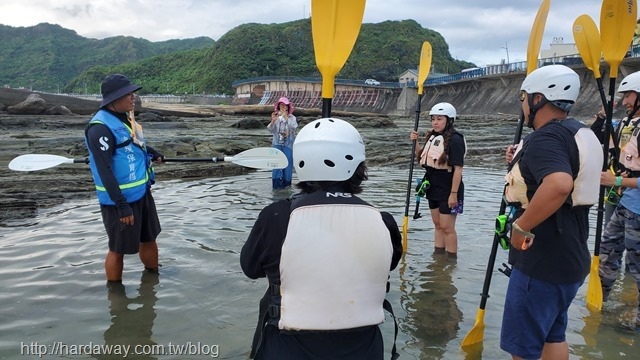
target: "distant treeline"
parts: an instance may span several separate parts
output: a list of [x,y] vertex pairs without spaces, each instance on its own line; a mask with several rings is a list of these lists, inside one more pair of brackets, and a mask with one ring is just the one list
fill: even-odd
[[[0,25],[0,39],[3,45],[0,49],[0,85],[63,93],[99,93],[100,82],[107,74],[117,72],[125,74],[144,87],[141,93],[170,94],[187,94],[232,93],[231,85],[234,80],[260,76],[320,76],[315,63],[310,18],[279,24],[245,24],[232,29],[216,41],[206,37],[158,42],[151,42],[143,39],[121,36],[100,40],[84,38],[71,30],[45,23],[23,29]],[[361,31],[352,53],[338,77],[353,79],[373,78],[382,81],[398,81],[398,76],[407,69],[417,69],[421,46],[424,41],[429,41],[433,48],[433,65],[437,72],[455,73],[475,65],[469,62],[452,59],[447,43],[439,33],[423,27],[414,20],[404,20],[362,25]]]

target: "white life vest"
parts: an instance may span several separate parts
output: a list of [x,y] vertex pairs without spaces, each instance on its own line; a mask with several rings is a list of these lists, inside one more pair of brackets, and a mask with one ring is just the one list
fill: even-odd
[[[577,121],[564,120],[557,123],[564,128],[572,132],[578,151],[578,159],[572,159],[572,168],[575,160],[577,160],[578,169],[572,169],[574,180],[573,189],[570,196],[572,206],[590,206],[598,202],[600,182],[599,176],[593,176],[599,174],[602,168],[603,160],[602,148],[597,138],[592,130],[582,125],[576,125]],[[527,195],[527,187],[522,176],[519,166],[520,150],[524,151],[523,141],[521,141],[514,156],[516,162],[505,178],[507,186],[505,190],[505,200],[510,203],[520,203],[522,208],[526,209],[529,203]]]
[[420,165],[425,166],[431,167],[436,169],[452,171],[452,167],[448,165],[446,161],[444,164],[438,164],[437,160],[438,160],[445,150],[444,145],[444,137],[441,135],[431,135],[431,136],[425,145],[421,154],[420,161]]
[[638,122],[640,122],[640,118],[635,118],[628,125],[621,129],[619,143],[621,151],[620,152],[619,163],[627,170],[636,171],[640,171],[640,154],[638,148],[638,137],[640,134],[640,127],[638,127]]
[[600,185],[600,177],[593,174],[600,174],[605,155],[600,151],[596,151],[593,149],[601,149],[600,143],[594,133],[588,128],[585,127],[578,130],[574,136],[579,153],[579,169],[578,174],[574,181],[574,186],[571,194],[571,198],[573,206],[578,206],[585,205],[590,206],[596,204],[598,201]]
[[282,247],[280,266],[280,290],[281,298],[279,328],[289,330],[339,330],[379,324],[384,322],[383,304],[393,251],[390,235],[378,210],[371,206],[358,204],[317,204],[294,209],[291,214],[285,240]]
[[[519,160],[515,164],[512,168],[505,176],[505,181],[507,186],[505,190],[505,200],[509,203],[519,203],[522,209],[526,209],[529,203],[527,195],[527,187],[521,174],[519,166]],[[518,159],[521,155],[520,153],[523,148],[523,140],[521,140],[517,147],[516,151],[513,158]]]

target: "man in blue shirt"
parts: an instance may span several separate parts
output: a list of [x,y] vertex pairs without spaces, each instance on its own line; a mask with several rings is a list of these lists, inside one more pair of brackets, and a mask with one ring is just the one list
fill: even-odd
[[[624,78],[617,91],[623,94],[622,105],[627,111],[628,116],[623,120],[621,126],[619,168],[621,175],[617,177],[609,171],[602,172],[600,177],[602,186],[612,186],[621,187],[625,189],[619,203],[615,209],[604,231],[600,248],[600,263],[599,274],[601,279],[603,294],[603,300],[607,301],[615,281],[620,271],[622,257],[625,250],[627,251],[627,261],[630,273],[636,281],[640,295],[640,156],[638,150],[638,141],[640,117],[638,113],[640,106],[640,100],[638,94],[640,90],[640,72],[635,72]],[[640,311],[636,320],[636,326],[640,325]]]

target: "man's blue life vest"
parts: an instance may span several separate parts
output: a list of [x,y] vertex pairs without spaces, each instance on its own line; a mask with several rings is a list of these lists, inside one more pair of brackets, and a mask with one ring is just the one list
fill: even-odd
[[[150,180],[150,176],[153,170],[150,166],[150,159],[145,147],[134,144],[132,136],[132,129],[116,117],[107,111],[101,109],[97,112],[88,125],[97,124],[102,124],[108,127],[114,136],[116,143],[111,165],[115,177],[123,194],[129,203],[135,202],[143,197],[147,189],[147,184]],[[110,197],[106,190],[98,173],[93,154],[89,151],[90,166],[96,189],[98,199],[100,204],[105,205],[115,205],[115,202]]]

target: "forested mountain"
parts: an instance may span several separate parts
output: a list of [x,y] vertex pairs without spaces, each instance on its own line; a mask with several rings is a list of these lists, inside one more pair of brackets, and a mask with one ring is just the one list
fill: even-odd
[[[259,76],[321,76],[315,64],[310,18],[280,24],[243,24],[229,31],[216,42],[207,38],[151,43],[145,40],[128,37],[120,37],[96,40],[79,37],[75,32],[54,25],[42,24],[29,29],[41,28],[43,34],[22,35],[23,51],[19,52],[20,46],[14,38],[12,48],[24,58],[12,60],[12,71],[0,70],[0,81],[9,76],[14,80],[31,81],[35,89],[37,81],[42,81],[43,89],[51,91],[51,82],[58,81],[65,92],[84,92],[97,93],[102,78],[109,73],[118,72],[125,74],[144,87],[143,93],[230,93],[232,81]],[[437,32],[424,28],[414,20],[405,20],[363,25],[353,50],[338,78],[357,79],[374,78],[381,81],[397,81],[400,74],[410,68],[417,69],[422,42],[429,41],[433,48],[433,64],[436,71],[453,73],[475,65],[468,62],[452,59],[444,38]],[[191,50],[168,50],[175,41],[191,41]],[[68,34],[58,41],[59,35],[46,34],[46,28]],[[0,49],[0,69],[6,60],[5,49]],[[30,45],[35,42],[49,45],[43,56],[41,46]],[[0,40],[4,39],[3,29],[8,27],[0,27]],[[72,80],[62,75],[72,74],[76,75]],[[25,62],[30,62],[31,66],[24,68]],[[21,67],[23,71],[15,71],[15,67]],[[163,51],[160,55],[150,50]],[[73,66],[67,63],[73,57]]]
[[4,86],[32,88],[45,91],[62,91],[73,78],[85,71],[97,66],[110,66],[134,62],[164,54],[171,54],[191,49],[210,47],[216,42],[209,37],[200,37],[192,39],[152,42],[139,38],[119,36],[100,40],[87,38],[78,35],[75,31],[66,29],[56,25],[43,23],[30,27],[13,27],[0,25],[0,86]]

